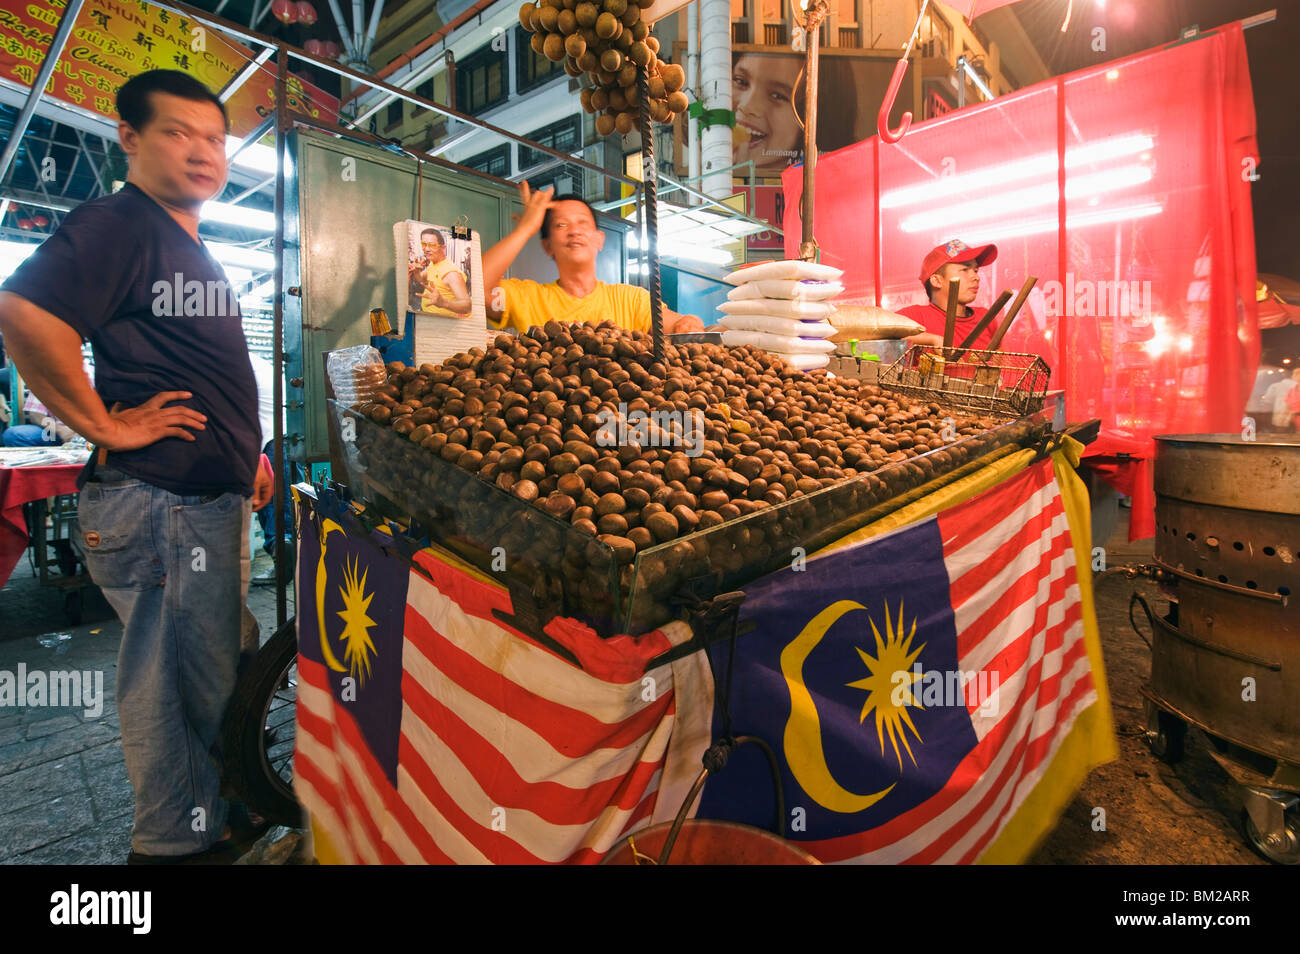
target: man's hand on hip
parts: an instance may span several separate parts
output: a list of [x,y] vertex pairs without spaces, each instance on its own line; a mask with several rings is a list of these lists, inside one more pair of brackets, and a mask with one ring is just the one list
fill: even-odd
[[93,435],[94,443],[111,451],[126,451],[148,446],[166,437],[176,437],[193,442],[196,438],[191,430],[205,430],[206,416],[190,408],[181,406],[163,407],[167,403],[192,397],[191,391],[169,391],[159,393],[137,407],[110,413],[108,423],[101,434]]

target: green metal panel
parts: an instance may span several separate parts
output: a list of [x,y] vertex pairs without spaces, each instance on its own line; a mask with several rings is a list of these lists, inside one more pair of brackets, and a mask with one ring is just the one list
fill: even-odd
[[[300,443],[290,444],[295,457],[318,462],[329,457],[322,353],[370,341],[369,310],[381,306],[397,322],[393,224],[417,216],[416,161],[367,144],[300,130],[291,138],[291,155],[297,157],[290,192],[296,202],[301,243],[296,251],[300,261],[302,298],[286,302],[286,350],[295,358],[302,356],[301,372],[292,368],[299,363],[291,358],[286,376],[303,376],[305,407],[291,408],[287,432],[305,435],[305,453]],[[485,249],[499,240],[508,224],[514,190],[482,178],[424,163],[420,219],[450,225],[463,215],[479,233]],[[300,306],[301,323],[294,321],[294,304]],[[294,248],[286,248],[286,260],[293,258]]]

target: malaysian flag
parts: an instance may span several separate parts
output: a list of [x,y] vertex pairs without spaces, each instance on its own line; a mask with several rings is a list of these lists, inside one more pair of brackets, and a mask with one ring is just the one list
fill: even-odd
[[[577,658],[580,668],[503,623],[492,610],[511,611],[507,591],[468,566],[422,551],[414,571],[385,549],[385,535],[343,531],[342,522],[311,513],[303,518],[299,561],[304,595],[316,594],[316,612],[301,612],[295,788],[316,829],[340,860],[349,863],[545,863],[598,861],[623,834],[636,827],[674,817],[699,768],[699,754],[708,743],[711,685],[706,661],[699,655],[647,671],[647,663],[690,635],[682,623],[639,637],[602,640],[582,624],[557,619],[546,632]],[[681,712],[682,698],[706,700]]]
[[[962,504],[889,534],[834,550],[748,585],[741,616],[754,627],[737,639],[728,700],[715,693],[709,660],[702,651],[647,672],[649,661],[690,636],[682,623],[643,636],[601,640],[576,621],[553,620],[546,633],[578,660],[573,663],[510,627],[494,611],[510,612],[509,595],[496,581],[461,563],[423,551],[414,570],[391,553],[392,540],[307,508],[302,517],[296,790],[330,856],[351,863],[544,863],[596,861],[625,834],[675,816],[727,711],[733,733],[758,735],[775,748],[788,812],[785,835],[828,863],[1022,861],[1057,818],[1090,767],[1115,756],[1096,635],[1066,514],[1086,530],[1086,494],[1071,484],[1064,497],[1051,461],[1042,461]],[[767,763],[753,747],[740,747],[722,772],[711,777],[693,815],[768,827],[775,799]],[[721,686],[727,678],[728,646],[711,648]]]
[[[994,857],[1020,860],[1047,829],[1089,767],[1112,756],[1113,738],[1090,660],[1075,553],[1065,506],[1051,461],[1044,461],[942,514],[770,576],[749,587],[742,614],[756,626],[738,642],[730,708],[733,732],[758,735],[779,745],[785,802],[791,814],[786,835],[826,863],[967,863],[990,858],[988,851],[1014,818],[1021,845]],[[724,771],[707,784],[698,814],[766,826],[772,814],[772,785],[765,762],[741,748]],[[1090,712],[1088,731],[1056,767],[1048,798],[1038,789],[1081,716]],[[726,677],[726,654],[715,650],[720,684]]]

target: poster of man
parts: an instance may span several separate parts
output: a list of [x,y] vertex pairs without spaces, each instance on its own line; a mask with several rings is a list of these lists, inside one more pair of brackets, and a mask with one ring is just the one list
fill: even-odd
[[470,288],[472,261],[471,240],[451,238],[443,229],[412,222],[409,228],[409,254],[408,267],[409,299],[412,309],[425,314],[446,317],[461,317],[469,315],[472,309]]

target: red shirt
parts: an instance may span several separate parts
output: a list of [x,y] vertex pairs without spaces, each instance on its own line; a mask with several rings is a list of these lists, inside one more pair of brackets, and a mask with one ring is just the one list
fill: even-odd
[[[921,323],[927,331],[942,338],[945,330],[946,318],[945,310],[932,303],[913,305],[900,309],[897,313]],[[971,314],[965,317],[958,315],[956,319],[953,346],[959,346],[987,312],[987,308],[969,306]],[[975,348],[986,349],[995,334],[997,322],[995,321],[982,331],[973,344]]]

